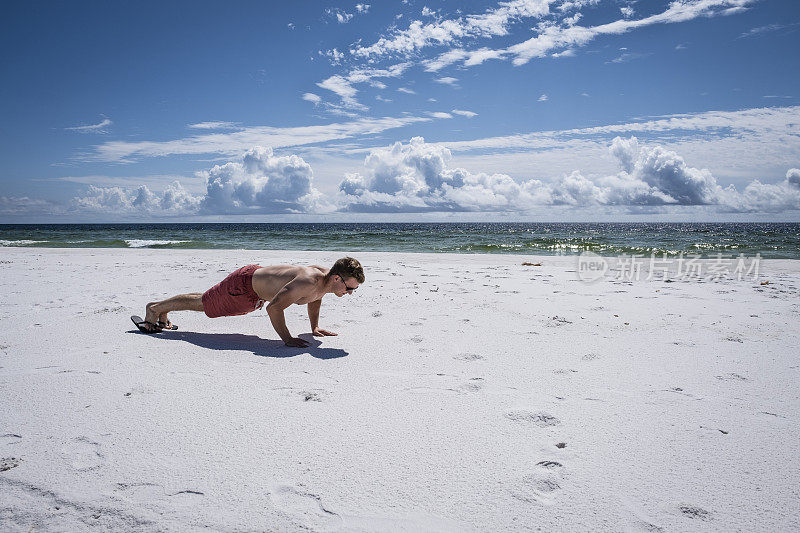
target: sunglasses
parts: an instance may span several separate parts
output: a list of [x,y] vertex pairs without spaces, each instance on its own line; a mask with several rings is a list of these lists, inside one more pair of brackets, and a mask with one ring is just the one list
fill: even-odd
[[339,276],[340,280],[344,285],[346,289],[348,292],[352,292],[356,290],[359,287],[349,287],[341,276]]

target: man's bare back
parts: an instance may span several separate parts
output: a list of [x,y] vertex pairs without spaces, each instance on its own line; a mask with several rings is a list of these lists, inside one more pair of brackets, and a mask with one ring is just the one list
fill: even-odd
[[308,306],[308,313],[313,335],[318,336],[336,335],[336,333],[320,328],[318,322],[322,298],[330,292],[340,297],[352,293],[364,280],[363,268],[357,260],[347,257],[337,261],[331,269],[318,266],[278,265],[262,267],[253,264],[241,268],[204,293],[190,293],[147,304],[145,320],[132,317],[141,332],[152,333],[174,328],[167,318],[168,312],[185,310],[202,311],[211,318],[245,314],[260,308],[267,301],[266,309],[275,330],[287,346],[305,347],[309,342],[292,336],[285,324],[284,310],[294,304]]
[[260,268],[253,273],[252,284],[253,288],[262,300],[266,302],[271,302],[282,288],[292,281],[297,279],[310,282],[302,284],[304,293],[308,293],[307,296],[302,296],[295,304],[306,304],[322,297],[324,288],[325,276],[330,270],[321,266],[273,265]]

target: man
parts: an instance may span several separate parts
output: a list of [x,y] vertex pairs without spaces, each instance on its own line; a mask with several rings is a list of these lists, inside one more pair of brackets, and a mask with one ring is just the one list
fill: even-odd
[[260,309],[265,302],[269,302],[266,309],[275,330],[288,347],[307,347],[309,342],[292,336],[285,323],[284,310],[292,304],[307,305],[313,336],[328,336],[337,334],[319,327],[318,322],[322,298],[325,294],[333,293],[340,297],[353,292],[365,279],[362,265],[354,258],[346,257],[336,261],[330,270],[320,266],[277,265],[264,267],[249,265],[236,270],[221,282],[204,293],[192,293],[175,296],[162,301],[147,303],[145,320],[136,316],[130,317],[142,333],[156,333],[166,329],[178,329],[168,321],[168,312],[185,310],[202,311],[210,318],[241,315]]

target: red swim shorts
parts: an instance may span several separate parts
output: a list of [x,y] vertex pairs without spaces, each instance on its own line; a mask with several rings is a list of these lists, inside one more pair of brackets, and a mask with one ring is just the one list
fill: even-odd
[[253,273],[261,267],[257,265],[249,265],[238,269],[229,275],[221,282],[205,292],[202,297],[205,314],[211,318],[226,316],[244,315],[261,308],[264,303],[253,289],[252,284]]

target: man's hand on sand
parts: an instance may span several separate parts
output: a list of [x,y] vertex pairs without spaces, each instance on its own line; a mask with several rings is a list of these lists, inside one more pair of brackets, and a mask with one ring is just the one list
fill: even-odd
[[320,337],[325,336],[336,336],[339,334],[317,327],[312,331],[312,335]]
[[308,342],[302,339],[298,338],[291,338],[287,341],[285,341],[285,345],[288,347],[298,347],[303,348],[308,346],[309,344]]

